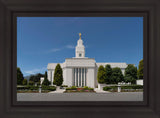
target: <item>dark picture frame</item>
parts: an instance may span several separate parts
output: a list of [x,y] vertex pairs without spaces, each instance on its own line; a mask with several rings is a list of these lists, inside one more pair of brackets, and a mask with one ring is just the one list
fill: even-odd
[[[77,117],[75,118],[84,117],[91,117],[95,118],[99,117],[118,118],[160,118],[160,96],[159,92],[160,88],[160,74],[158,69],[160,65],[160,52],[159,54],[160,46],[160,26],[160,1],[156,0],[111,0],[113,1],[105,0],[91,0],[80,1],[70,0],[5,0],[0,0],[0,117],[3,118],[21,118],[19,117],[28,118],[28,117],[33,118],[55,117],[62,118],[60,117],[68,118]],[[88,17],[93,16],[97,17],[106,16],[133,16],[139,16],[144,17],[143,43],[144,73],[144,100],[136,102],[132,101],[125,102],[119,101],[114,102],[104,101],[89,102],[81,101],[68,102],[64,101],[62,102],[58,101],[50,102],[26,102],[28,101],[18,102],[16,100],[16,78],[17,56],[17,43],[16,34],[17,30],[16,17],[19,16],[84,16]]]

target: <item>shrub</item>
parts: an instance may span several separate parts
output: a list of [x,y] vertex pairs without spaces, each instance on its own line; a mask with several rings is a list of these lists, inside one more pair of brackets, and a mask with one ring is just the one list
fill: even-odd
[[27,85],[27,79],[24,79],[23,81],[23,85]]
[[61,87],[68,87],[68,85],[61,85]]
[[105,86],[107,87],[103,87],[103,89],[104,91],[115,90],[117,89],[117,86]]
[[42,86],[42,90],[46,90],[55,91],[56,89],[56,87],[54,86]]
[[34,82],[33,81],[29,81],[29,85],[34,85]]
[[82,89],[85,90],[94,90],[94,89],[87,86],[86,86]]
[[143,86],[141,85],[132,85],[128,86],[122,86],[121,89],[143,89]]
[[76,90],[77,89],[76,86],[72,86],[71,88],[72,90]]
[[73,87],[67,87],[66,90],[76,90],[77,89],[76,86],[71,86]]
[[92,88],[88,88],[88,90],[95,90]]
[[28,85],[28,86],[17,87],[17,90],[38,90],[40,88],[36,86],[32,86]]
[[84,86],[84,89],[89,89],[89,87],[88,86]]
[[17,87],[17,90],[26,90],[27,88],[27,90],[31,87],[27,86],[23,86],[21,87]]
[[31,86],[30,85],[29,90],[38,90],[40,88],[36,86]]
[[65,89],[67,90],[71,90],[71,88],[69,87],[67,88]]

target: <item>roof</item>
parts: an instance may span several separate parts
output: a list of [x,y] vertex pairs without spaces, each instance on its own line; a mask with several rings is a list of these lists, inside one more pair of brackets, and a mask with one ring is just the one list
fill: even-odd
[[[55,68],[58,63],[48,63],[47,68],[48,69],[55,69]],[[64,63],[59,63],[62,69],[64,67]]]
[[109,65],[113,68],[115,67],[124,68],[125,68],[129,65],[125,63],[117,63],[119,62],[115,63],[111,63],[107,62],[105,63],[96,63],[97,66],[100,67],[98,66],[103,65],[104,66],[108,64]]

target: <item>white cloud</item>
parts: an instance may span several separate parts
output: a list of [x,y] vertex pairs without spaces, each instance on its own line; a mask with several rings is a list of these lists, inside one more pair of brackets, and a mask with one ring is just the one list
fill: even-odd
[[74,49],[76,47],[72,45],[66,45],[66,48],[70,49]]
[[41,68],[35,69],[24,71],[26,74],[33,74],[40,73],[46,70],[48,68],[45,67]]
[[50,53],[57,52],[63,49],[61,48],[55,48],[51,49],[43,53]]
[[47,51],[44,53],[51,53],[60,51],[64,49],[74,49],[76,47],[72,45],[67,45],[61,48],[54,48]]
[[55,49],[51,49],[50,52],[56,52],[62,50],[61,48],[53,48]]

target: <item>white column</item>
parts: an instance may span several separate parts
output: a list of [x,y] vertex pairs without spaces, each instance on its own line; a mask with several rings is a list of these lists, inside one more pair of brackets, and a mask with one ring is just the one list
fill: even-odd
[[87,86],[87,68],[85,68],[85,86]]
[[118,92],[121,92],[121,85],[118,85]]
[[84,78],[84,86],[86,86],[85,83],[85,67],[84,69],[84,76],[83,74]]
[[82,86],[82,67],[81,69],[81,88]]
[[74,68],[74,86],[76,86],[76,68]]
[[53,86],[53,75],[52,77],[53,73],[52,75],[53,72],[51,70],[51,86]]
[[78,69],[78,87],[79,85],[79,67]]
[[75,86],[77,86],[77,81],[78,83],[77,78],[77,68],[75,68]]
[[50,71],[48,69],[48,79],[50,82],[51,77],[50,79]]

